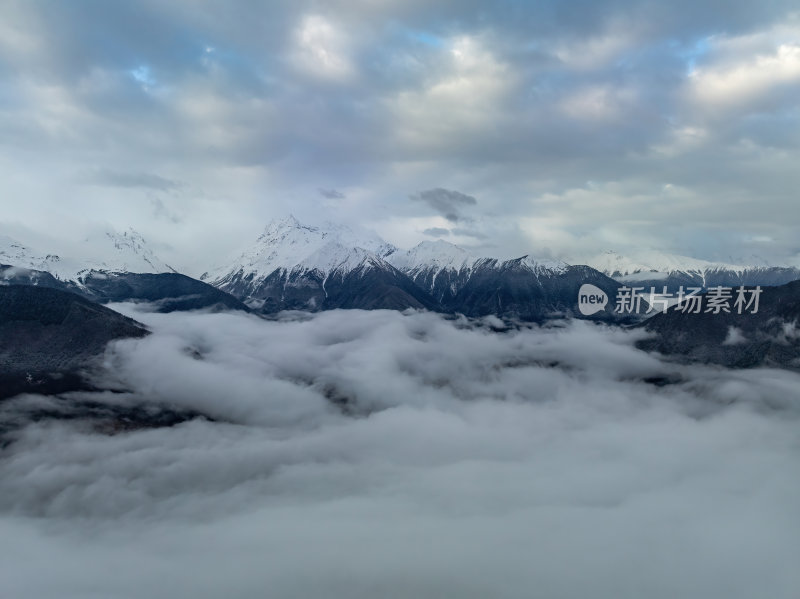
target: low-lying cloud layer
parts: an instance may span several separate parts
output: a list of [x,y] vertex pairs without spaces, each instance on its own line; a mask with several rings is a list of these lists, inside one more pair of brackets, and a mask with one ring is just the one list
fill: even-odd
[[[272,322],[241,314],[148,314],[130,305],[118,307],[148,324],[155,333],[144,339],[119,342],[107,353],[105,382],[129,392],[94,396],[107,403],[157,402],[208,415],[170,428],[103,435],[77,422],[33,422],[0,452],[0,591],[12,597],[495,597],[795,598],[800,585],[794,561],[800,547],[797,425],[800,403],[798,374],[768,370],[734,371],[671,365],[632,347],[637,334],[578,322],[563,326],[501,331],[498,319],[475,323],[426,313],[338,311],[310,315],[288,314]],[[20,411],[41,399],[27,396],[3,409]]]

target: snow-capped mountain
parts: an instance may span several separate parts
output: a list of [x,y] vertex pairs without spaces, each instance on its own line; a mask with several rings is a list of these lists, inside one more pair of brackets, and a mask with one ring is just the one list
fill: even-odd
[[372,232],[356,232],[346,226],[329,223],[321,227],[305,225],[290,216],[285,219],[274,221],[268,225],[253,246],[230,264],[204,275],[200,278],[245,301],[249,305],[268,312],[284,309],[323,309],[339,307],[420,307],[432,308],[432,301],[404,275],[381,257],[397,250]]
[[461,290],[468,286],[473,277],[480,275],[484,277],[491,273],[499,274],[518,269],[523,276],[528,275],[533,279],[556,277],[563,275],[569,267],[566,263],[549,260],[538,260],[529,256],[511,260],[500,260],[493,258],[473,256],[463,248],[442,240],[424,241],[408,251],[398,250],[386,257],[387,261],[409,276],[413,281],[433,295],[437,301],[446,305],[457,303],[457,297]]
[[92,270],[110,272],[145,273],[158,273],[177,272],[173,268],[158,258],[141,235],[132,228],[120,233],[109,230],[97,235],[91,236],[84,240],[87,250],[91,250],[94,258],[84,261],[84,265]]
[[108,230],[86,238],[78,244],[76,250],[82,259],[63,258],[56,254],[43,254],[7,237],[0,237],[0,285],[29,285],[68,291],[97,302],[142,301],[153,303],[156,309],[162,312],[216,308],[248,310],[239,300],[207,284],[179,273],[160,260],[148,246],[142,236],[133,229],[120,233]]
[[395,249],[373,233],[368,232],[357,234],[346,226],[329,223],[322,227],[310,226],[299,223],[292,215],[284,219],[274,221],[267,226],[254,245],[231,263],[202,275],[200,279],[223,285],[238,273],[256,283],[263,280],[277,270],[286,271],[316,271],[327,274],[336,271],[349,271],[365,263],[372,264],[372,260]]
[[435,241],[424,241],[409,250],[396,250],[386,257],[387,261],[407,273],[433,269],[437,272],[444,270],[459,270],[471,268],[476,259],[469,252],[458,246],[442,240]]
[[172,268],[157,258],[140,234],[131,228],[121,233],[109,230],[85,238],[76,250],[81,257],[63,257],[56,253],[45,253],[31,248],[8,237],[0,237],[0,264],[50,273],[54,277],[63,282],[72,282],[80,286],[83,280],[90,272],[113,273],[153,273],[176,272]]
[[721,269],[740,271],[746,268],[741,266],[711,262],[690,257],[652,250],[638,252],[635,257],[627,256],[611,250],[601,253],[587,258],[584,263],[611,276],[622,278],[627,277],[635,278],[639,274],[644,273],[650,278],[657,278],[651,273],[661,273],[664,277],[673,272],[700,273],[710,270]]
[[35,250],[7,236],[0,236],[0,264],[17,268],[48,272],[59,278],[63,277],[70,278],[69,274],[74,274],[79,270],[78,261],[62,260],[58,254],[45,254]]
[[587,281],[614,295],[619,284],[591,268],[570,266],[562,262],[536,259],[526,256],[511,260],[473,256],[464,249],[444,241],[424,242],[409,250],[399,250],[373,233],[357,233],[342,225],[307,226],[290,217],[270,224],[252,247],[229,265],[200,277],[257,309],[268,312],[290,309],[314,310],[347,307],[425,308],[477,316],[499,314],[537,320],[549,313],[574,313],[578,288]]
[[573,259],[572,263],[584,263],[619,281],[630,285],[643,286],[667,287],[670,292],[682,285],[706,288],[717,286],[754,285],[770,286],[781,285],[800,278],[800,269],[790,267],[735,264],[709,261],[653,250],[639,251],[633,258],[610,250],[584,259]]
[[[435,241],[424,241],[409,250],[396,250],[386,256],[386,260],[398,268],[408,273],[427,271],[433,271],[437,273],[449,270],[460,271],[465,269],[472,270],[488,261],[492,261],[496,264],[501,265],[505,262],[509,262],[486,257],[476,257],[457,245],[441,240]],[[526,267],[535,273],[544,273],[563,272],[569,265],[562,261],[537,259],[525,255],[522,259]]]

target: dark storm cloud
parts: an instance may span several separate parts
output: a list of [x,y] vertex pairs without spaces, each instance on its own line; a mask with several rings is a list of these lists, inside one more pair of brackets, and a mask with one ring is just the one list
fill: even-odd
[[416,193],[410,196],[411,200],[424,202],[448,220],[452,222],[457,222],[464,219],[463,210],[477,205],[477,200],[471,196],[457,191],[440,188],[435,188]]
[[[501,323],[495,318],[449,320],[431,313],[339,311],[282,317],[274,322],[236,313],[148,314],[142,305],[115,307],[145,322],[154,333],[146,338],[118,343],[107,353],[104,378],[121,391],[86,398],[129,408],[140,402],[194,410],[212,416],[168,428],[101,433],[79,421],[47,422],[35,416],[54,402],[67,411],[70,401],[24,396],[0,405],[0,419],[35,415],[0,451],[0,536],[0,580],[8,596],[43,597],[128,597],[261,597],[266,587],[271,597],[526,597],[535,588],[555,597],[611,599],[635,592],[652,599],[724,597],[794,599],[796,586],[798,464],[798,373],[769,370],[728,371],[672,364],[634,349],[639,333],[581,323],[492,333]],[[654,377],[674,382],[661,388],[644,382]]]

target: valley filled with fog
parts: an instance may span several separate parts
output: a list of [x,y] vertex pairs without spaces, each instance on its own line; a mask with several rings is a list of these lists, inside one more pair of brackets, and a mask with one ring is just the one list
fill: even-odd
[[[0,575],[8,597],[392,597],[705,598],[709,597],[790,599],[800,583],[795,561],[799,551],[800,374],[768,369],[735,370],[673,363],[634,348],[647,333],[580,321],[557,321],[545,326],[511,325],[495,317],[473,320],[423,312],[336,310],[318,313],[283,312],[269,320],[241,312],[152,313],[143,303],[110,306],[150,327],[152,335],[113,342],[92,377],[103,392],[69,394],[59,398],[22,395],[0,404],[3,420],[17,423],[0,444]],[[71,408],[84,400],[136,410],[160,406],[193,416],[171,427],[104,428]],[[35,416],[56,403],[63,418]]]

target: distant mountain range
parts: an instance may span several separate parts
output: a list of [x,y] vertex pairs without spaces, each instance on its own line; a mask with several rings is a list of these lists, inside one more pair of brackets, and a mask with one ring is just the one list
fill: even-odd
[[390,309],[437,309],[436,302],[412,281],[383,258],[397,249],[371,234],[356,235],[350,228],[340,226],[314,227],[300,224],[295,218],[289,218],[271,223],[253,245],[231,264],[200,276],[204,280],[244,301],[251,308],[268,313],[289,309],[308,310],[321,310],[337,308]]
[[61,256],[55,253],[44,253],[26,246],[6,236],[0,236],[0,264],[15,266],[33,270],[47,272],[62,281],[78,281],[89,272],[110,272],[153,273],[176,272],[173,268],[161,261],[150,248],[142,236],[132,228],[122,233],[108,230],[84,239],[82,243],[85,247],[80,253],[92,255],[92,259],[79,259]]
[[205,283],[179,273],[156,257],[141,235],[131,229],[121,234],[110,231],[84,242],[102,255],[96,260],[80,260],[51,253],[43,254],[7,237],[0,237],[0,285],[30,285],[72,292],[90,300],[102,303],[126,301],[143,301],[153,303],[155,309],[163,312],[218,307],[228,309],[249,310],[239,300]]
[[[793,268],[749,267],[710,263],[679,256],[644,254],[637,261],[609,252],[579,265],[524,256],[507,260],[474,256],[464,249],[443,241],[423,242],[408,250],[399,249],[369,232],[356,232],[342,225],[308,226],[291,217],[269,224],[254,244],[230,264],[204,274],[201,281],[177,272],[159,259],[137,232],[107,233],[91,242],[102,251],[101,260],[79,260],[36,251],[8,238],[0,238],[0,398],[25,391],[52,393],[86,387],[85,373],[111,339],[146,335],[145,328],[97,303],[137,301],[163,312],[198,309],[247,311],[269,315],[283,310],[376,309],[421,309],[477,317],[491,316],[528,321],[581,316],[577,309],[578,291],[587,282],[599,288],[608,298],[606,307],[591,318],[645,327],[652,335],[639,343],[641,348],[685,360],[737,367],[768,365],[800,369],[800,272]],[[740,286],[764,286],[761,310],[756,314],[687,314],[673,308],[643,321],[645,314],[624,317],[615,313],[617,291],[624,285],[649,286]],[[166,423],[186,416],[169,413],[164,416]]]
[[701,260],[684,256],[651,250],[638,252],[635,258],[623,255],[613,251],[608,251],[584,259],[586,264],[629,286],[643,287],[648,290],[651,286],[661,290],[666,286],[668,292],[675,293],[680,286],[689,287],[699,287],[706,289],[717,286],[774,286],[781,285],[800,279],[800,269],[791,266],[739,265]]
[[[537,321],[555,315],[576,316],[577,293],[582,283],[593,283],[613,298],[621,284],[591,268],[525,256],[510,260],[471,256],[462,248],[442,241],[422,243],[408,251],[401,250],[370,233],[359,234],[341,225],[307,226],[290,217],[270,224],[252,247],[230,264],[203,275],[201,279],[239,298],[252,308],[267,313],[288,309],[321,310],[340,308],[385,309],[421,308],[470,316],[492,315]],[[598,317],[615,318],[612,304]]]
[[34,250],[7,238],[0,237],[0,284],[31,284],[73,291],[93,301],[147,301],[164,311],[218,307],[251,310],[271,315],[282,310],[375,309],[424,309],[479,317],[489,315],[535,321],[555,316],[582,317],[576,310],[578,288],[589,282],[608,294],[608,306],[592,318],[621,320],[614,312],[616,292],[623,285],[676,292],[678,287],[749,286],[774,286],[800,279],[800,270],[790,267],[746,266],[712,262],[647,250],[632,258],[610,251],[570,263],[527,256],[504,260],[476,255],[445,241],[425,241],[408,250],[399,249],[370,231],[358,231],[339,224],[306,225],[291,216],[271,222],[249,248],[233,261],[203,274],[198,281],[178,272],[161,260],[136,231],[106,231],[85,242],[102,256],[94,260],[77,260]]

